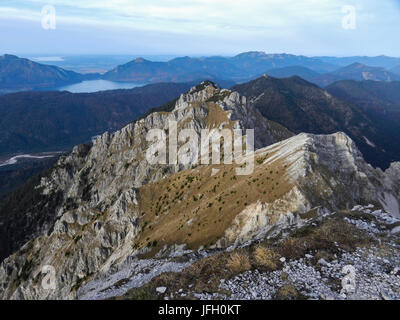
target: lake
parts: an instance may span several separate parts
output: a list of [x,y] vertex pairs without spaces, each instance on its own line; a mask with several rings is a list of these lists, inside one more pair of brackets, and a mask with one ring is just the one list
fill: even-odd
[[91,93],[95,92],[108,90],[125,89],[131,89],[136,87],[140,87],[146,85],[146,83],[119,82],[115,82],[106,80],[87,80],[82,82],[55,88],[55,90],[60,91],[68,91],[74,93]]

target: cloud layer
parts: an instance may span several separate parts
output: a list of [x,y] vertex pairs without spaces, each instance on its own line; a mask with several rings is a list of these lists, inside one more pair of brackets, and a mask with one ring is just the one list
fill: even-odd
[[[145,51],[153,53],[193,54],[232,53],[248,50],[282,51],[309,54],[377,54],[382,53],[394,55],[400,51],[400,45],[396,43],[396,31],[400,26],[400,10],[399,1],[393,0],[378,1],[372,0],[183,0],[115,0],[111,1],[101,0],[3,0],[0,5],[0,25],[6,30],[0,36],[0,50],[20,51],[24,49],[22,43],[27,37],[25,30],[31,30],[39,44],[30,49],[36,51],[40,48],[46,52],[54,52],[54,46],[62,50],[62,44],[53,42],[51,47],[46,40],[55,36],[44,33],[49,31],[40,30],[41,9],[44,5],[51,4],[57,9],[57,29],[53,33],[64,39],[67,45],[74,46],[73,37],[77,43],[84,43],[85,36],[91,47],[75,48],[79,51],[112,51],[108,42],[115,44],[114,51],[122,52]],[[342,7],[350,4],[356,8],[357,27],[354,31],[342,29]],[[21,45],[15,40],[20,39]]]

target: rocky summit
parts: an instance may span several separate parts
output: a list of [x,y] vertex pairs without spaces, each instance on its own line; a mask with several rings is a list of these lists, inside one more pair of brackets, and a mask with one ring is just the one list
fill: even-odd
[[[223,89],[211,82],[203,82],[178,98],[170,107],[156,111],[112,134],[106,133],[100,136],[90,145],[76,146],[70,154],[61,157],[51,170],[29,188],[35,196],[31,202],[18,199],[20,212],[9,225],[8,235],[21,225],[29,226],[21,237],[2,236],[2,244],[10,249],[0,268],[0,299],[40,299],[173,298],[222,299],[325,298],[342,299],[354,297],[381,298],[399,298],[398,288],[388,288],[398,282],[399,273],[394,268],[398,261],[400,210],[400,163],[394,163],[385,171],[374,168],[366,162],[352,139],[343,132],[326,135],[301,133],[296,135],[281,125],[262,116],[251,100],[235,91]],[[191,129],[200,140],[203,129],[208,129],[209,136],[217,135],[215,129],[242,132],[239,141],[248,141],[247,129],[254,129],[255,152],[240,154],[241,164],[225,161],[225,154],[219,156],[217,163],[207,165],[194,161],[210,151],[185,154],[192,162],[171,164],[149,163],[148,156],[163,156],[146,135],[155,128],[161,136],[171,136],[171,123],[176,123],[176,131]],[[344,292],[340,284],[342,267],[356,265],[359,291]],[[388,261],[374,264],[379,278],[384,280],[376,292],[369,291],[365,275],[371,271],[371,262],[381,259]],[[254,168],[246,175],[239,174],[237,169],[254,160]],[[50,287],[45,285],[50,273],[54,281]],[[183,148],[187,141],[178,140],[178,147]],[[171,159],[170,149],[166,158]]]

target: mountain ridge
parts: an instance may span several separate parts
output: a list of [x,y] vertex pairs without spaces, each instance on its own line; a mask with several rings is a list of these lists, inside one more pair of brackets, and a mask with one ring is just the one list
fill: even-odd
[[[150,181],[158,179],[169,172],[181,171],[186,166],[175,166],[164,168],[160,166],[148,166],[142,156],[149,147],[149,143],[145,141],[146,131],[153,128],[168,129],[168,119],[179,120],[188,127],[192,126],[197,130],[203,127],[216,127],[215,121],[220,121],[223,126],[258,128],[257,130],[264,133],[255,138],[255,147],[267,145],[286,138],[293,134],[287,129],[264,118],[236,93],[224,90],[225,94],[218,98],[222,106],[218,106],[213,102],[204,101],[222,90],[208,85],[197,94],[195,86],[186,94],[181,95],[175,105],[173,112],[167,112],[152,113],[145,118],[132,122],[114,134],[107,132],[97,138],[94,142],[92,147],[85,145],[74,148],[71,155],[62,157],[56,166],[61,171],[56,174],[64,177],[62,184],[52,186],[59,191],[70,187],[70,183],[74,184],[74,192],[79,193],[79,197],[88,201],[89,192],[93,183],[89,181],[90,176],[93,180],[95,175],[100,175],[108,180],[108,186],[101,186],[99,190],[105,188],[119,188],[126,184],[138,187]],[[88,175],[92,166],[92,161],[97,162],[96,158],[103,159],[101,161],[109,166],[109,177],[105,176],[100,166]],[[134,177],[116,184],[112,183],[114,176],[113,170],[121,170],[129,172],[126,177]],[[78,180],[71,176],[73,170],[82,172]],[[14,196],[10,195],[9,201],[3,201],[8,208],[14,207],[8,203],[12,202]],[[81,168],[86,156],[93,158],[86,163],[87,168]],[[116,154],[120,159],[118,167],[114,166]],[[110,191],[103,193],[99,191],[100,197],[107,197]],[[211,119],[209,113],[214,116],[218,115],[218,120]],[[132,159],[128,166],[125,166],[126,159]],[[193,98],[201,103],[192,102]],[[22,203],[29,204],[30,200]],[[137,141],[132,141],[135,136]],[[36,195],[39,199],[43,197]],[[220,107],[224,111],[219,111]]]
[[313,82],[318,83],[321,87],[325,87],[335,82],[343,80],[354,80],[359,81],[368,80],[388,82],[400,80],[400,76],[397,75],[381,67],[373,67],[362,64],[358,62],[354,63],[334,71],[330,73],[318,75],[319,76],[314,77]]
[[[144,82],[148,83],[167,82],[191,82],[209,79],[215,82],[222,81],[229,81],[240,83],[254,79],[269,71],[274,75],[282,77],[282,72],[287,76],[298,75],[321,86],[326,86],[336,81],[349,79],[358,80],[369,79],[383,81],[400,79],[396,72],[385,70],[379,62],[380,57],[371,57],[367,59],[363,57],[348,57],[349,65],[343,66],[343,62],[330,63],[343,60],[331,56],[330,60],[326,57],[318,58],[283,53],[277,54],[269,54],[259,51],[241,53],[232,57],[211,56],[198,58],[188,57],[178,57],[165,62],[152,61],[142,58],[136,58],[109,71],[104,74],[80,74],[54,66],[41,64],[22,58],[6,54],[0,58],[0,77],[3,81],[0,85],[0,93],[6,93],[16,91],[36,90],[46,88],[52,88],[62,85],[75,83],[85,80],[101,79],[120,82]],[[351,66],[370,61],[373,66],[364,65],[363,72],[347,69]],[[388,62],[382,64],[388,69],[395,67]],[[395,58],[384,57],[390,61],[396,61]],[[341,74],[337,74],[338,69]],[[315,72],[321,75],[313,74]]]
[[192,58],[188,57],[176,58],[167,62],[153,62],[143,59],[137,59],[127,63],[112,70],[104,75],[105,79],[120,81],[143,81],[146,79],[149,81],[175,81],[178,79],[181,81],[193,80],[193,74],[200,78],[200,75],[211,80],[218,79],[229,79],[235,81],[244,81],[259,76],[271,68],[286,67],[292,66],[302,62],[303,66],[320,71],[333,71],[335,67],[312,58],[287,54],[267,54],[264,52],[245,52],[229,58],[221,57]]
[[400,57],[393,57],[382,55],[377,56],[364,56],[342,57],[334,57],[318,56],[314,58],[337,65],[342,67],[347,66],[356,62],[374,67],[379,67],[387,69],[391,69],[397,65],[400,65]]
[[291,67],[287,67],[274,69],[267,70],[265,73],[273,77],[278,78],[286,78],[294,76],[297,76],[302,78],[310,82],[314,82],[312,81],[320,74],[308,68],[301,66],[289,66]]
[[[175,255],[184,250],[211,249],[225,249],[238,246],[283,232],[286,228],[304,225],[307,216],[312,210],[317,216],[331,210],[351,208],[355,205],[372,203],[386,209],[394,216],[399,216],[400,183],[400,163],[394,163],[384,172],[366,163],[356,145],[346,134],[340,132],[329,135],[300,134],[295,136],[283,127],[261,116],[250,101],[235,91],[220,89],[212,83],[203,83],[180,96],[171,112],[153,113],[112,134],[106,133],[96,139],[93,146],[76,146],[71,154],[61,157],[48,174],[25,186],[26,190],[35,189],[35,196],[27,206],[23,198],[18,200],[22,221],[14,220],[8,210],[0,209],[3,242],[13,233],[13,227],[28,220],[32,231],[23,233],[23,247],[4,261],[0,267],[0,297],[15,299],[73,299],[78,297],[80,288],[94,278],[101,279],[134,258]],[[144,138],[149,129],[168,130],[168,120],[177,120],[179,126],[197,131],[202,128],[256,128],[255,170],[247,176],[237,176],[234,169],[236,164],[221,164],[194,166],[190,164],[169,166],[149,165],[143,157],[147,150],[154,151],[151,143]],[[38,286],[43,277],[41,271],[44,264],[54,266],[57,271],[57,291],[45,290]],[[44,222],[37,222],[35,216],[39,213]],[[14,246],[21,243],[21,239],[12,239]],[[46,215],[41,212],[33,208],[46,208]],[[25,190],[24,195],[28,198],[33,194]],[[219,169],[217,174],[211,175],[214,169]]]
[[[297,134],[303,132],[318,134],[329,134],[339,131],[346,132],[357,144],[367,161],[375,166],[386,168],[394,161],[399,160],[399,150],[392,143],[393,137],[399,135],[389,127],[385,127],[383,123],[378,125],[374,123],[375,119],[366,113],[356,104],[342,100],[316,85],[296,76],[284,79],[277,79],[266,75],[250,82],[234,86],[232,89],[247,97],[266,118],[279,123]],[[375,142],[373,146],[370,142]]]

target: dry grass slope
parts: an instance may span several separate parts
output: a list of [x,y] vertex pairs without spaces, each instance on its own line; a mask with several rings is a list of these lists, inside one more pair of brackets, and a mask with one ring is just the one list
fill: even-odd
[[[202,246],[206,247],[212,245],[223,236],[225,231],[231,224],[235,217],[248,206],[259,201],[266,203],[270,203],[286,194],[292,187],[285,178],[285,165],[279,161],[269,164],[258,161],[252,175],[246,176],[236,176],[235,171],[235,165],[227,165],[199,166],[195,169],[187,170],[165,179],[139,188],[140,210],[142,214],[141,225],[142,231],[137,242],[133,245],[137,248],[149,247],[153,250],[147,256],[155,254],[165,245],[182,244],[186,243],[192,249]],[[219,173],[215,177],[211,175],[213,169],[219,169]],[[272,220],[279,218],[274,216],[274,212],[270,212]]]

